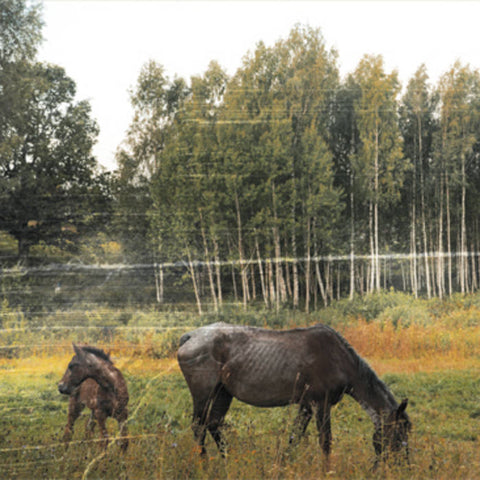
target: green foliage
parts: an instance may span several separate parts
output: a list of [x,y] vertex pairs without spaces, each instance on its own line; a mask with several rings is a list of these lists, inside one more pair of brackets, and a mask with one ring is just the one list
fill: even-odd
[[342,299],[334,303],[330,306],[314,314],[314,316],[319,318],[325,323],[335,325],[336,323],[347,322],[353,319],[361,318],[368,321],[372,321],[382,315],[386,310],[394,308],[398,306],[406,307],[417,301],[409,294],[392,291],[391,292],[381,291],[372,293],[362,296],[355,296],[353,300],[346,299]]
[[[2,204],[2,213],[0,217],[0,229],[7,232],[17,240],[19,257],[25,261],[31,247],[41,242],[51,245],[61,245],[63,249],[71,249],[78,241],[78,236],[94,225],[98,228],[98,218],[108,214],[108,180],[106,175],[95,175],[96,162],[91,153],[99,129],[91,117],[90,105],[85,101],[75,102],[75,82],[65,74],[64,68],[36,62],[34,57],[40,37],[41,23],[38,4],[19,0],[6,0],[0,8],[0,80],[0,197]],[[95,207],[100,214],[95,216]]]
[[90,106],[85,102],[74,103],[75,85],[60,67],[37,64],[25,67],[21,80],[25,85],[18,112],[12,113],[0,128],[2,132],[0,146],[2,153],[0,161],[0,174],[3,180],[0,192],[4,205],[3,213],[0,219],[0,228],[8,232],[18,240],[20,255],[26,256],[30,247],[42,241],[50,244],[57,243],[66,248],[72,243],[91,213],[91,205],[87,193],[93,194],[94,181],[93,170],[96,163],[90,154],[98,129],[90,117]]
[[[87,102],[75,100],[75,83],[59,66],[36,63],[35,56],[41,37],[41,7],[36,1],[5,0],[0,8],[0,197],[3,206],[0,216],[0,253],[11,255],[11,238],[16,239],[21,260],[33,253],[30,263],[77,261],[86,263],[125,262],[152,268],[147,275],[135,275],[130,289],[100,290],[96,275],[87,291],[93,301],[103,304],[149,304],[162,296],[197,304],[198,312],[221,312],[226,299],[246,305],[260,303],[279,312],[285,307],[311,309],[343,295],[399,287],[428,297],[474,290],[478,285],[476,257],[465,252],[478,250],[478,219],[480,74],[457,61],[435,87],[428,84],[427,70],[422,65],[409,81],[402,101],[397,72],[386,72],[382,56],[365,55],[356,68],[343,82],[339,77],[337,52],[329,49],[319,29],[298,25],[271,47],[260,42],[244,58],[241,66],[231,77],[213,60],[204,73],[187,80],[167,77],[164,67],[152,60],[144,65],[130,94],[135,116],[117,158],[119,168],[115,175],[99,174],[90,150],[99,132]],[[379,254],[393,252],[417,254],[431,250],[434,259],[391,267],[393,274],[382,271]],[[25,310],[55,309],[63,301],[70,306],[82,299],[80,294],[42,296],[38,287]],[[392,305],[383,318],[397,322],[428,322],[421,310]],[[371,311],[362,312],[357,300],[345,307],[369,319],[384,310],[381,300],[369,300]],[[344,258],[340,258],[335,279],[329,255],[357,254],[350,271]],[[167,288],[159,285],[160,266],[173,264]],[[9,304],[17,306],[27,297],[21,292]],[[102,245],[120,244],[114,255]],[[28,276],[28,289],[38,281]],[[456,262],[453,251],[462,253]],[[194,286],[187,291],[186,279]]]
[[41,10],[40,4],[36,1],[20,0],[3,0],[0,9],[0,75],[7,64],[31,59],[35,56],[39,44],[41,40],[41,28],[42,24],[40,12]]
[[458,294],[446,299],[415,299],[413,295],[402,292],[389,292],[381,291],[362,296],[356,296],[353,300],[343,299],[334,303],[330,306],[319,311],[311,314],[309,318],[318,320],[319,322],[335,326],[345,325],[358,319],[385,324],[392,324],[397,328],[405,328],[411,325],[423,326],[434,325],[441,325],[449,327],[456,324],[459,328],[476,327],[480,321],[480,294],[464,295]]

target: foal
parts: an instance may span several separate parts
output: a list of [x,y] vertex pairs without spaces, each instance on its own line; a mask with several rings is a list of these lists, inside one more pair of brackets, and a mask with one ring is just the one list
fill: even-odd
[[127,426],[128,411],[127,406],[129,398],[127,386],[122,374],[113,364],[109,356],[103,350],[85,345],[80,347],[73,344],[75,354],[70,362],[58,386],[59,392],[70,396],[69,403],[67,424],[65,428],[64,441],[69,442],[72,436],[74,423],[86,406],[91,410],[91,416],[87,427],[92,433],[95,426],[95,419],[99,425],[101,437],[105,442],[105,449],[108,444],[108,433],[106,427],[106,418],[111,417],[118,421],[121,438],[121,447],[123,451],[128,447]]

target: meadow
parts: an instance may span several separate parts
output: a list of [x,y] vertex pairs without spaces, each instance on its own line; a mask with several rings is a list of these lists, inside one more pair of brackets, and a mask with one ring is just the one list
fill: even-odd
[[[85,319],[85,328],[50,330],[43,325],[32,331],[21,325],[21,316],[2,330],[0,368],[0,477],[4,478],[209,479],[300,479],[321,478],[344,479],[378,478],[403,479],[480,479],[480,309],[477,298],[458,298],[447,301],[414,301],[387,295],[356,306],[340,303],[332,310],[306,316],[284,312],[278,315],[263,312],[229,313],[233,321],[271,325],[275,327],[303,325],[321,321],[331,324],[345,336],[387,384],[397,399],[409,397],[409,414],[413,424],[410,441],[411,465],[382,464],[376,472],[372,471],[374,456],[372,442],[373,426],[369,418],[351,398],[345,397],[332,411],[333,446],[330,472],[325,472],[314,425],[310,425],[306,437],[293,452],[287,452],[288,436],[296,411],[295,407],[268,409],[253,408],[235,400],[226,418],[225,432],[230,446],[226,460],[220,457],[212,440],[207,439],[207,458],[200,458],[190,427],[192,406],[190,395],[176,362],[174,353],[179,336],[193,324],[208,323],[213,319],[189,317],[179,326],[179,319],[132,313],[126,323],[124,311],[121,322],[109,311],[112,329],[97,329]],[[62,442],[68,399],[58,393],[57,384],[72,355],[71,340],[91,343],[111,351],[114,362],[124,373],[130,390],[129,447],[124,455],[114,440],[104,452],[96,439],[85,439],[86,412],[77,422],[73,440],[68,449]],[[108,426],[113,439],[118,432],[115,421],[110,420]],[[97,312],[95,322],[100,322],[104,313]]]

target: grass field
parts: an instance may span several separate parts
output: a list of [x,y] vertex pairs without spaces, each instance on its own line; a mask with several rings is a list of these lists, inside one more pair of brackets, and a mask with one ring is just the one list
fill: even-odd
[[[220,458],[211,439],[207,441],[208,456],[203,460],[199,456],[190,427],[192,405],[189,393],[170,347],[171,339],[162,343],[162,339],[149,337],[132,345],[124,338],[111,338],[96,345],[112,351],[112,358],[125,375],[130,390],[129,448],[124,455],[113,441],[105,452],[95,440],[86,440],[84,432],[86,413],[77,421],[73,441],[67,450],[61,440],[67,412],[67,399],[58,393],[57,384],[72,354],[70,344],[63,338],[48,347],[29,348],[11,358],[0,358],[0,477],[26,479],[36,478],[223,479],[300,479],[321,478],[344,479],[378,478],[401,479],[480,479],[480,327],[477,322],[455,321],[454,315],[449,323],[440,318],[433,324],[396,326],[391,322],[370,322],[360,319],[343,323],[337,327],[387,384],[397,398],[409,397],[408,409],[413,425],[411,440],[411,465],[382,465],[375,473],[371,469],[374,458],[372,442],[373,426],[369,418],[354,401],[347,397],[332,411],[333,442],[331,469],[325,473],[314,425],[310,425],[307,436],[294,452],[287,454],[287,439],[296,411],[295,407],[268,409],[259,409],[234,401],[226,419],[225,431],[229,445],[228,459]],[[110,420],[108,426],[113,436],[118,432],[115,422]],[[168,350],[159,356],[159,344]]]

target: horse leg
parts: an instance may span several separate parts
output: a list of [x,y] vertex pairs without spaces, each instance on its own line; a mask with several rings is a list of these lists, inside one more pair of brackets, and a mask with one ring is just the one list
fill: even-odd
[[194,399],[194,408],[192,424],[192,428],[194,435],[196,441],[200,448],[200,453],[203,457],[206,453],[205,445],[206,429],[206,423],[207,411],[209,407],[209,403],[208,400],[204,401],[199,401]]
[[106,449],[108,445],[108,432],[106,427],[106,423],[107,415],[105,411],[99,408],[94,409],[95,418],[99,426],[101,440],[103,440],[104,444],[104,448]]
[[119,433],[121,438],[120,445],[121,450],[124,451],[126,450],[129,444],[128,435],[128,428],[127,423],[128,415],[128,411],[126,408],[118,412],[114,412],[114,417],[117,421],[119,426]]
[[67,442],[67,446],[71,439],[73,434],[73,427],[75,422],[78,418],[83,410],[84,406],[83,404],[79,402],[76,396],[70,396],[69,401],[68,414],[67,419],[67,423],[64,432],[63,441]]
[[87,436],[89,438],[91,438],[94,432],[96,423],[93,410],[92,409],[90,416],[89,416],[85,427]]
[[328,472],[329,468],[329,457],[331,449],[332,438],[331,429],[331,407],[327,399],[323,403],[319,403],[316,415],[317,428],[319,433],[319,442],[325,456],[325,467]]
[[226,443],[223,435],[220,430],[223,423],[223,420],[231,404],[232,399],[232,395],[226,391],[223,386],[219,386],[216,390],[209,411],[207,422],[207,427],[211,435],[214,440],[221,455],[225,458],[226,450]]
[[289,445],[294,446],[298,444],[301,439],[304,435],[312,416],[312,408],[308,405],[300,405],[299,410],[294,422],[294,426],[291,435],[289,439]]

